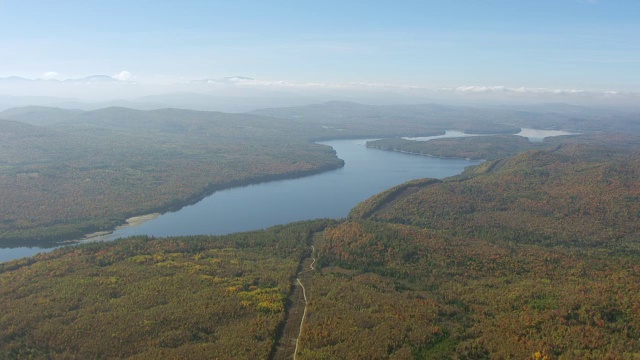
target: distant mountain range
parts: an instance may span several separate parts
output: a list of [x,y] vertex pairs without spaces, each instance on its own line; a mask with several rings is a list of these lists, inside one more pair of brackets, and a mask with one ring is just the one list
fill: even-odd
[[[248,98],[217,96],[187,92],[156,95],[139,98],[134,101],[118,101],[86,103],[73,99],[37,98],[8,98],[0,96],[0,119],[20,121],[35,125],[46,125],[63,122],[80,114],[82,110],[89,111],[107,108],[126,108],[130,111],[143,110],[178,109],[206,111],[241,112],[264,105],[261,109],[250,111],[245,115],[257,115],[280,119],[294,123],[299,122],[314,126],[316,138],[365,137],[375,134],[388,137],[401,136],[422,136],[440,134],[447,130],[458,130],[473,134],[513,134],[519,132],[522,127],[538,129],[559,129],[582,133],[603,131],[622,133],[640,133],[640,124],[637,113],[559,104],[546,104],[524,108],[501,108],[457,106],[430,103],[426,104],[372,105],[343,101],[332,101],[307,105],[312,99],[300,97],[296,99],[303,105],[283,107],[277,105],[292,103],[293,98],[265,97]],[[382,129],[388,129],[388,123],[396,123],[392,131],[375,132]],[[2,108],[5,101],[19,105]],[[35,103],[40,106],[17,107]],[[150,116],[158,113],[144,113]]]
[[[131,98],[127,100],[121,99],[106,101],[84,101],[74,98],[47,96],[18,96],[0,95],[0,111],[15,107],[28,106],[50,106],[71,109],[94,110],[112,106],[125,107],[141,110],[150,110],[166,108],[178,108],[203,111],[246,112],[261,108],[306,105],[321,102],[320,98],[283,94],[273,91],[249,91],[242,94],[229,91],[224,94],[219,93],[175,92],[144,96]],[[26,80],[32,82],[36,80]],[[113,84],[118,84],[118,80]]]
[[52,79],[44,79],[40,78],[34,79],[30,79],[22,77],[14,76],[0,78],[0,83],[25,83],[38,82],[61,83],[94,83],[117,82],[125,82],[106,75],[90,75],[90,76],[79,78],[74,78],[62,80]]
[[[582,106],[592,109],[598,107],[607,112],[611,110],[631,112],[640,112],[638,101],[640,93],[626,93],[604,94],[585,92],[556,94],[548,92],[537,93],[503,92],[477,92],[419,88],[353,83],[342,84],[306,83],[259,79],[241,75],[155,83],[137,79],[127,72],[112,76],[99,74],[69,79],[51,79],[49,74],[34,79],[17,76],[0,77],[0,111],[11,107],[32,105],[43,106],[52,106],[90,110],[110,106],[121,106],[147,110],[168,107],[173,107],[204,111],[245,112],[263,108],[288,107],[315,104],[330,101],[346,101],[374,105],[422,104],[429,103],[540,112],[551,112],[583,116]],[[29,97],[30,102],[14,98],[18,102],[8,101],[4,95],[18,97]],[[61,96],[65,100],[53,100]],[[46,97],[37,99],[33,96]]]
[[35,106],[26,106],[13,108],[0,112],[0,119],[7,119],[37,126],[46,126],[71,120],[83,112],[82,110],[57,108],[53,107]]

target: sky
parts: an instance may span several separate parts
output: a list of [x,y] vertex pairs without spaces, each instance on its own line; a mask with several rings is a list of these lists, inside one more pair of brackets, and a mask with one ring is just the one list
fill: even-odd
[[640,92],[640,0],[469,0],[375,1],[324,0],[268,1],[259,0],[163,1],[128,1],[0,0],[0,77],[19,76],[29,78],[64,79],[103,74],[129,81],[164,84],[200,79],[245,76],[265,84],[280,84],[300,86],[337,86],[348,84],[375,87],[450,89],[473,92],[492,91],[547,91]]

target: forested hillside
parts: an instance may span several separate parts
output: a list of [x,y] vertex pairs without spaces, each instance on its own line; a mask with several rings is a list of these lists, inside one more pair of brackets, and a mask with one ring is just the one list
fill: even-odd
[[293,304],[287,301],[303,259],[313,256],[316,264],[305,284],[309,303],[299,340],[298,359],[632,359],[640,353],[640,265],[638,241],[640,218],[640,158],[635,150],[571,144],[544,151],[534,150],[506,159],[486,162],[456,177],[441,180],[425,179],[412,181],[379,194],[356,207],[345,222],[320,221],[291,224],[262,231],[219,237],[188,237],[161,239],[133,238],[110,243],[82,245],[0,265],[0,306],[8,311],[0,319],[0,357],[13,358],[170,358],[270,358]]
[[426,228],[401,224],[352,220],[325,231],[325,240],[318,253],[321,269],[313,279],[311,311],[306,331],[302,334],[300,359],[336,358],[347,359],[630,359],[640,353],[640,311],[639,259],[638,254],[569,246],[548,247],[523,243],[509,236],[488,238],[460,234],[453,228]]
[[346,358],[529,359],[613,359],[632,358],[640,352],[639,282],[640,166],[638,153],[628,150],[570,145],[551,151],[530,151],[509,159],[485,163],[456,178],[413,181],[389,190],[362,203],[353,210],[349,221],[325,231],[325,239],[318,252],[320,271],[314,279],[313,316],[303,337],[305,346],[300,358]]
[[[111,108],[90,112],[82,112],[69,119],[45,126],[34,126],[14,121],[0,120],[0,243],[7,245],[34,244],[81,237],[90,232],[111,229],[129,217],[176,208],[196,200],[217,189],[254,182],[308,174],[342,166],[333,149],[307,141],[302,129],[285,121],[249,115],[239,115],[169,109],[153,111],[141,111],[122,108]],[[15,110],[9,113],[17,117],[29,115],[34,124],[38,115],[43,120],[60,113],[59,109],[38,108],[34,113],[30,107],[21,112]]]
[[638,219],[640,212],[640,159],[638,151],[576,145],[567,145],[545,151],[535,150],[523,153],[512,158],[485,163],[457,178],[451,178],[440,184],[428,185],[401,198],[395,198],[373,212],[367,210],[376,203],[376,196],[360,204],[352,214],[355,219],[361,214],[367,214],[369,219],[411,224],[434,229],[451,229],[463,234],[468,234],[488,239],[498,239],[549,246],[553,245],[606,246],[635,248],[635,241],[640,231]]

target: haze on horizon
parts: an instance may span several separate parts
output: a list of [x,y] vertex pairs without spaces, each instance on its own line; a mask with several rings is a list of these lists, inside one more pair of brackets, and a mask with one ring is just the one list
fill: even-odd
[[[546,0],[533,2],[499,0],[338,2],[333,0],[320,2],[202,1],[108,1],[13,2],[0,0],[0,97],[10,104],[12,96],[49,96],[74,101],[110,101],[118,99],[155,103],[196,94],[225,98],[252,99],[255,108],[264,104],[291,105],[331,100],[348,100],[379,103],[451,102],[463,104],[561,102],[576,104],[637,106],[640,95],[640,25],[637,21],[640,3],[630,0]],[[171,99],[157,95],[172,93]]]

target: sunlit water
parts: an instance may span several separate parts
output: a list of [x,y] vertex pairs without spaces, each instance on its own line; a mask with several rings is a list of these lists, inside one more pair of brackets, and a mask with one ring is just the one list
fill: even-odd
[[[566,135],[573,135],[577,134],[561,130],[543,130],[528,128],[521,128],[520,132],[513,135],[521,136],[527,138],[533,142],[542,142],[545,138],[550,137]],[[461,137],[483,136],[487,136],[487,134],[467,134],[463,132],[452,130],[447,130],[444,135],[425,137],[405,137],[402,139],[421,141],[425,141],[442,138]]]
[[533,142],[539,142],[544,140],[545,138],[550,137],[566,135],[573,135],[577,134],[561,130],[543,130],[527,128],[521,128],[521,131],[515,135],[526,137]]

